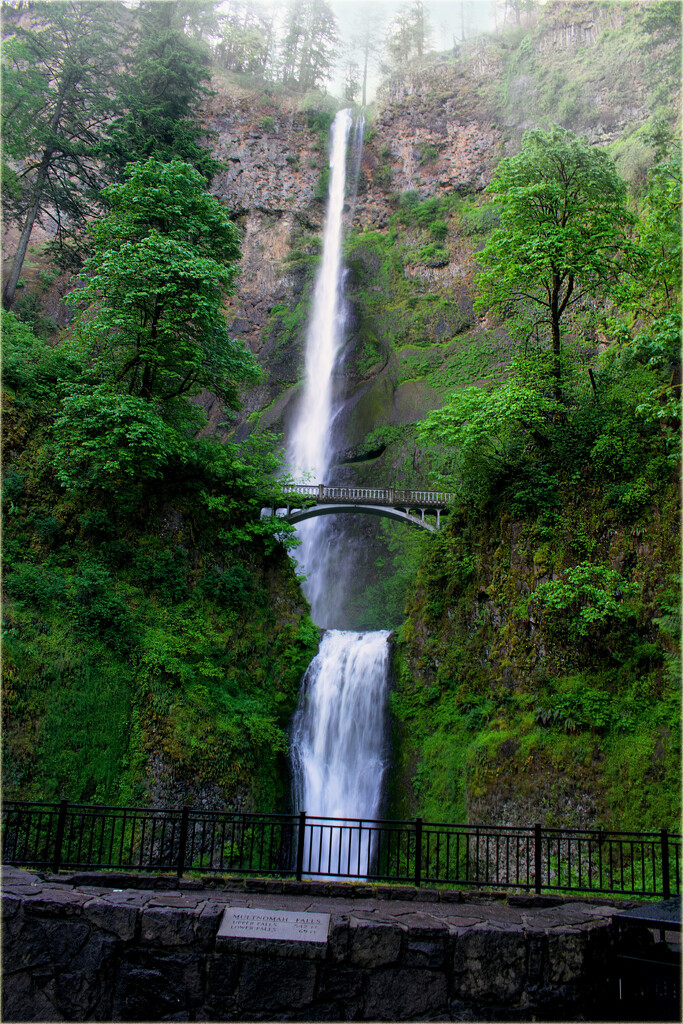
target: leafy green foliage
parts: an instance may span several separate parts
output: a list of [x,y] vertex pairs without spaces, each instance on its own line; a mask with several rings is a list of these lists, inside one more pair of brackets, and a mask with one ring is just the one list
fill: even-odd
[[[527,345],[525,359],[515,359],[497,385],[456,391],[418,426],[417,437],[434,454],[437,483],[457,491],[448,526],[427,552],[398,642],[394,704],[397,762],[393,782],[392,813],[466,819],[531,814],[555,824],[602,823],[619,827],[676,825],[680,807],[680,652],[680,594],[669,583],[678,565],[678,549],[670,527],[678,512],[678,492],[672,469],[680,457],[680,315],[654,278],[645,285],[655,255],[642,245],[630,270],[637,276],[613,294],[624,304],[601,322],[601,339],[609,342],[599,359],[575,341],[564,348],[561,401],[553,392],[552,358],[540,342]],[[629,330],[624,313],[652,311]]]
[[418,439],[424,444],[436,447],[443,452],[444,464],[450,471],[438,475],[438,480],[446,486],[457,486],[464,499],[480,503],[487,500],[495,485],[507,474],[520,470],[529,437],[543,436],[558,408],[557,402],[538,387],[537,382],[513,379],[489,391],[478,388],[463,388],[455,392],[445,407],[432,412],[418,427]]
[[637,584],[627,582],[619,572],[598,564],[580,563],[567,570],[562,578],[541,583],[534,594],[534,603],[543,610],[544,620],[550,620],[549,630],[553,632],[559,631],[566,636],[566,643],[576,646],[586,642],[603,643],[607,634],[627,626],[634,613],[629,601],[638,591]]
[[318,643],[318,631],[309,620],[282,543],[293,531],[280,521],[259,518],[278,461],[278,440],[264,433],[241,445],[194,437],[203,416],[182,397],[159,404],[117,389],[112,381],[86,386],[83,367],[61,346],[51,349],[10,313],[3,313],[4,437],[11,454],[4,467],[4,747],[5,791],[28,798],[115,801],[146,800],[150,763],[158,787],[172,801],[179,784],[195,799],[202,790],[225,805],[235,801],[268,809],[286,800],[287,729],[302,675]]
[[438,267],[446,265],[450,260],[450,255],[443,247],[434,242],[432,242],[420,248],[417,253],[417,262],[429,267]]
[[77,352],[91,364],[97,376],[112,387],[151,402],[168,403],[180,395],[193,394],[206,387],[230,405],[237,401],[237,386],[259,377],[253,358],[239,343],[229,341],[221,298],[232,286],[239,250],[238,232],[221,206],[204,192],[200,174],[188,165],[176,162],[165,164],[153,159],[130,167],[128,182],[103,190],[111,212],[92,228],[93,256],[86,262],[82,276],[85,287],[69,296],[69,302],[78,309],[75,327]]
[[680,302],[681,258],[681,149],[671,140],[668,128],[655,124],[646,138],[654,144],[660,158],[650,172],[643,202],[643,215],[640,234],[644,253],[636,285],[634,303],[642,304],[652,312],[662,312],[667,309],[675,309]]
[[13,303],[13,311],[20,320],[30,326],[34,333],[39,337],[46,339],[53,335],[57,329],[57,324],[54,318],[45,315],[40,298],[37,292],[31,290],[22,295]]
[[536,130],[525,133],[520,154],[500,161],[487,191],[494,196],[501,223],[477,257],[484,268],[478,278],[478,309],[492,309],[512,321],[522,339],[538,334],[550,338],[556,399],[559,395],[563,375],[560,328],[563,316],[585,297],[608,293],[619,276],[628,246],[627,231],[632,219],[626,205],[626,188],[606,154],[556,125],[547,132]]
[[66,391],[60,416],[55,420],[55,453],[57,457],[57,478],[64,487],[85,490],[94,486],[114,491],[126,480],[158,478],[172,460],[188,461],[188,444],[181,434],[164,420],[149,402],[141,397],[111,392],[107,385],[90,386],[73,384]]
[[19,320],[14,313],[2,310],[2,371],[5,385],[29,395],[34,400],[45,400],[52,397],[58,382],[77,378],[81,371],[81,365],[68,356],[62,348],[51,348],[46,345],[44,337],[38,338],[29,325]]

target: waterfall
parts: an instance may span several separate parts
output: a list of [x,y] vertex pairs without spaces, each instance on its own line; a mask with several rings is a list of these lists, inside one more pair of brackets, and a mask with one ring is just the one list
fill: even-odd
[[306,340],[306,379],[297,419],[294,425],[288,448],[289,462],[293,472],[311,473],[316,482],[322,482],[329,466],[333,368],[344,337],[344,307],[342,293],[341,254],[342,224],[346,179],[346,148],[351,122],[351,110],[342,110],[335,117],[331,131],[330,178],[323,242],[322,263],[317,276]]
[[[305,674],[292,729],[292,762],[294,801],[297,811],[305,810],[308,815],[347,819],[376,817],[379,809],[386,756],[385,710],[388,669],[388,632],[358,633],[327,628],[318,653]],[[326,483],[332,459],[335,408],[334,375],[345,341],[345,307],[343,295],[342,231],[346,189],[346,153],[352,121],[350,110],[338,112],[331,127],[330,177],[323,240],[322,260],[316,281],[306,339],[306,378],[288,446],[288,463],[296,480],[307,474],[312,483]],[[334,628],[341,573],[339,538],[323,516],[301,523],[296,530],[301,543],[295,554],[307,577],[304,587],[316,623]],[[314,859],[309,837],[304,859],[311,871],[333,874],[336,861],[367,865],[371,852],[366,843],[360,849],[321,838]],[[357,125],[353,143],[352,200],[358,186],[364,118]]]
[[[292,727],[292,759],[296,805],[310,816],[372,819],[378,816],[387,757],[385,733],[385,703],[388,668],[388,631],[361,633],[329,630],[324,635],[318,652],[304,676],[299,704]],[[353,849],[335,833],[332,843],[324,832],[314,850],[305,849],[304,863],[313,869],[334,873],[335,865],[349,862],[368,866],[369,848]]]
[[[335,117],[331,129],[330,177],[323,241],[322,261],[317,275],[306,339],[305,384],[288,447],[288,462],[296,479],[310,478],[313,483],[325,483],[331,457],[331,430],[333,415],[333,375],[335,364],[344,340],[344,308],[342,282],[341,242],[346,183],[346,150],[352,117],[350,110],[342,110]],[[296,556],[308,577],[303,589],[311,604],[314,619],[321,625],[333,624],[334,608],[330,601],[329,575],[330,556],[327,524],[321,518],[302,523],[297,532],[301,544]]]

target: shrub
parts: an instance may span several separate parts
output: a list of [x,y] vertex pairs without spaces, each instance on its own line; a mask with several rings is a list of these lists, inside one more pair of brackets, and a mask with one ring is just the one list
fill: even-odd
[[386,190],[390,188],[392,180],[392,171],[390,166],[385,163],[376,168],[373,173],[373,180],[375,185],[380,188]]
[[58,325],[54,318],[46,316],[39,296],[36,292],[30,291],[14,302],[14,312],[19,320],[28,325],[34,332],[36,336],[42,339],[48,339],[58,329]]
[[182,435],[160,417],[151,403],[132,395],[112,393],[106,386],[73,385],[68,391],[62,406],[62,414],[55,420],[55,445],[58,481],[65,487],[78,490],[94,487],[116,489],[122,479],[158,478],[172,458],[187,459],[188,445]]
[[436,219],[429,226],[429,230],[433,237],[438,240],[443,240],[446,236],[448,232],[448,226],[444,220]]
[[99,567],[91,567],[83,570],[75,580],[74,605],[77,625],[83,634],[92,639],[98,639],[107,646],[121,653],[127,652],[137,644],[131,613],[122,599],[114,590],[114,580],[109,572]]
[[436,243],[430,243],[418,249],[417,258],[417,262],[429,267],[441,267],[447,265],[451,259],[448,252]]
[[420,165],[425,165],[436,161],[439,155],[439,151],[437,147],[431,145],[423,144],[420,147],[420,157],[419,161]]
[[316,201],[323,202],[326,200],[329,188],[330,170],[326,165],[321,171],[318,177],[314,191],[313,196]]
[[33,564],[26,564],[15,567],[14,571],[7,574],[5,589],[9,594],[22,603],[35,605],[40,611],[46,611],[56,601],[63,601],[65,593],[65,587],[63,577],[59,574],[53,573],[41,566]]
[[629,599],[635,597],[639,589],[636,583],[627,582],[619,572],[601,565],[583,562],[567,570],[562,579],[549,581],[538,585],[531,602],[542,610],[544,625],[549,631],[576,648],[588,643],[604,645],[623,637],[634,614]]

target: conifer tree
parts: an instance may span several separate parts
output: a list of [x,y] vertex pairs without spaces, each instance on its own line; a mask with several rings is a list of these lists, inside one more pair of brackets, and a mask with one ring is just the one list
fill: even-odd
[[129,46],[130,53],[126,69],[119,79],[116,107],[123,112],[109,125],[100,151],[114,179],[121,181],[126,164],[154,157],[161,160],[182,159],[197,168],[208,183],[222,165],[212,157],[208,148],[199,141],[206,133],[195,116],[198,105],[208,89],[206,84],[210,77],[210,50],[201,37],[202,27],[215,14],[216,2],[208,2],[202,5],[174,0],[145,0],[136,11],[136,24]]
[[282,46],[280,77],[285,84],[296,86],[303,91],[314,88],[322,84],[330,73],[336,54],[339,41],[337,21],[330,5],[324,0],[293,0],[287,12],[286,33]]
[[409,4],[405,5],[399,12],[395,18],[390,31],[387,47],[389,58],[393,66],[399,68],[414,59],[421,59],[425,52],[429,38],[429,27],[427,17],[422,0],[414,0]]
[[35,222],[55,227],[58,242],[62,248],[92,213],[101,182],[97,157],[103,126],[112,111],[111,90],[126,11],[120,3],[66,2],[33,3],[27,13],[28,26],[15,21],[11,35],[3,47],[3,109],[2,124],[6,187],[3,203],[6,218],[20,225],[20,237],[3,294],[3,306],[11,307]]
[[275,53],[274,10],[252,0],[231,0],[220,22],[221,42],[216,46],[215,56],[218,62],[228,70],[265,76],[271,71]]

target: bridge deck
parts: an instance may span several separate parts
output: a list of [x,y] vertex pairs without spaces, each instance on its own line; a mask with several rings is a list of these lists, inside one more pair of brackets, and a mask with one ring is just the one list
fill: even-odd
[[395,488],[364,488],[341,486],[311,485],[294,484],[283,486],[282,491],[287,497],[315,500],[317,504],[328,503],[340,503],[380,505],[402,508],[443,509],[453,502],[454,494],[450,492],[436,492]]

